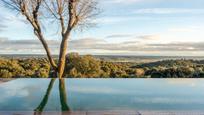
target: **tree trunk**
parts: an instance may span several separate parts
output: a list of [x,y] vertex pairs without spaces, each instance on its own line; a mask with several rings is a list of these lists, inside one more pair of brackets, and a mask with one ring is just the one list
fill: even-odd
[[46,42],[43,37],[41,33],[38,33],[38,37],[42,44],[45,50],[49,61],[52,67],[55,71],[56,73],[57,71],[57,67],[51,55],[50,50],[47,43]]
[[58,76],[60,79],[64,77],[64,73],[66,58],[66,56],[68,44],[68,39],[69,35],[68,37],[64,38],[61,43],[60,52],[58,64]]
[[[68,40],[70,36],[70,34],[72,30],[76,24],[77,20],[76,22],[76,0],[70,0],[69,3],[69,21],[67,29],[65,33],[62,32],[62,40],[60,48],[60,52],[58,64],[58,76],[61,80],[62,76],[63,78],[65,74],[64,72],[65,68],[66,57],[68,42]],[[65,30],[63,29],[64,27],[62,26],[62,30]],[[63,24],[64,23],[60,24],[63,25]],[[63,20],[62,18],[61,21]]]

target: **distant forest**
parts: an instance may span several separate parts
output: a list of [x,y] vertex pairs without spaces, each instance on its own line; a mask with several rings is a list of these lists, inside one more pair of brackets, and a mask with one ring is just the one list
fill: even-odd
[[[94,57],[95,56],[87,55],[81,56],[76,53],[71,53],[66,56],[66,60],[65,77],[70,78],[204,78],[204,60],[193,60],[187,59],[189,60],[181,59],[171,60],[167,60],[152,62],[141,63],[133,62],[123,62],[109,61],[102,59]],[[15,58],[11,59],[2,57],[0,59],[0,77],[3,78],[51,78],[55,77],[51,69],[49,62],[46,58],[41,57],[37,58]]]

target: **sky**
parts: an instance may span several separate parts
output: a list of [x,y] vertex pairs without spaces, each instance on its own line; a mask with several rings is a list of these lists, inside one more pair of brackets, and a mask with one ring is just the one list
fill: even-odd
[[[82,31],[78,30],[74,30],[69,41],[69,48],[68,52],[78,52],[81,54],[106,55],[124,55],[167,56],[204,56],[204,6],[203,8],[204,0],[98,0],[99,4],[98,5],[102,12],[92,21],[96,23],[96,26]],[[46,54],[38,39],[34,36],[32,28],[20,14],[11,11],[1,6],[0,9],[0,54]],[[46,39],[53,54],[59,54],[60,37],[56,34],[59,34],[59,27],[51,23],[43,25],[45,29],[44,31]]]

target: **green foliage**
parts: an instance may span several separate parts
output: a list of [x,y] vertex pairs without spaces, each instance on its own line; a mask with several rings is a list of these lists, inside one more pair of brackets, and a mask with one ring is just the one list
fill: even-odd
[[1,79],[2,78],[11,78],[12,77],[12,73],[5,69],[1,69],[0,72]]
[[[156,78],[204,78],[204,61],[184,60],[168,60],[149,63],[145,63],[141,64],[124,62],[112,62],[101,60],[90,55],[86,55],[82,56],[76,53],[72,53],[68,55],[67,54],[65,71],[66,77],[75,78],[145,78],[149,77]],[[24,77],[41,78],[46,78],[52,75],[52,73],[50,70],[50,66],[48,60],[44,58],[39,58],[17,59],[8,59],[0,58],[0,78],[17,78],[21,77],[26,78]]]
[[204,65],[200,63],[204,62],[203,61],[185,60],[166,60],[164,61],[155,62],[151,63],[145,64],[140,65],[140,67],[144,67],[149,68],[145,73],[145,75],[152,76],[150,77],[157,78],[198,78],[203,77],[203,73]]
[[27,77],[48,77],[49,72],[50,68],[49,64],[46,59],[34,59],[36,58],[28,59],[5,59],[1,58],[0,61],[0,77],[6,78],[10,78]]
[[80,56],[77,54],[71,54],[67,56],[66,73],[68,73],[67,76],[76,77],[99,77],[100,75],[100,62],[101,61],[97,60],[91,56],[90,55]]

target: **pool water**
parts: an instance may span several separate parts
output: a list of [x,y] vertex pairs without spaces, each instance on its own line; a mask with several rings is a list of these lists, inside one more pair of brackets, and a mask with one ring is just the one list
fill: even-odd
[[93,111],[116,110],[127,110],[150,111],[204,111],[204,79],[61,79],[63,80],[55,79],[16,79],[4,83],[0,83],[0,111],[71,111]]

